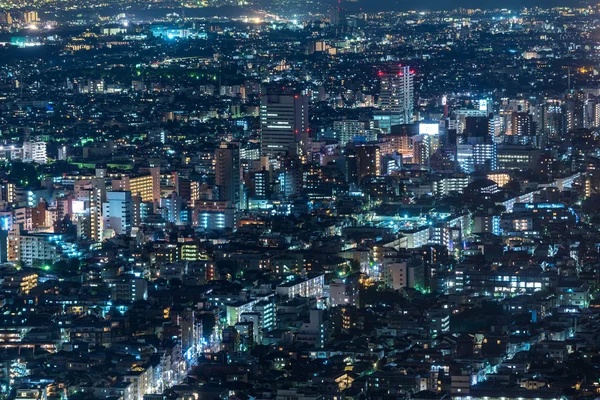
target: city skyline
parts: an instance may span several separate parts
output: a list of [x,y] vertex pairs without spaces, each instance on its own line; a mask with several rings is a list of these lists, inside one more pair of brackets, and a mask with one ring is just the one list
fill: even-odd
[[600,397],[600,4],[561,3],[472,1],[466,0],[417,2],[301,0],[174,0],[89,2],[74,0],[3,3],[0,9],[0,400],[586,400]]

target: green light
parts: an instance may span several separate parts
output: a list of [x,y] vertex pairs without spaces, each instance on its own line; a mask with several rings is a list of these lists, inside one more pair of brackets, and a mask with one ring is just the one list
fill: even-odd
[[43,266],[43,269],[46,271],[48,271],[52,268],[48,265],[44,265],[46,266]]

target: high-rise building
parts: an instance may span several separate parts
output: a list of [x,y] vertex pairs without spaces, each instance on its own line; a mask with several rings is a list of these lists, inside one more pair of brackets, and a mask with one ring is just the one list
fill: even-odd
[[501,143],[503,139],[504,134],[504,130],[503,117],[499,115],[492,115],[489,119],[488,124],[488,128],[489,134],[492,138],[495,143]]
[[163,217],[166,220],[177,225],[180,225],[188,220],[184,202],[181,196],[177,195],[177,192],[172,192],[169,196],[161,198],[161,209]]
[[355,149],[351,148],[346,151],[345,156],[345,170],[346,180],[349,184],[357,186],[360,182],[359,169],[359,162],[358,155]]
[[522,112],[513,112],[511,120],[511,131],[512,135],[523,136],[528,136],[536,134],[534,131],[532,115],[528,113]]
[[106,193],[106,201],[103,205],[103,210],[104,224],[105,228],[113,229],[116,235],[127,234],[131,232],[133,220],[132,219],[132,205],[133,207],[131,192],[129,191],[110,191]]
[[300,162],[298,158],[284,158],[281,163],[281,167],[278,172],[277,178],[278,182],[278,194],[284,198],[294,197],[300,194],[302,190],[302,176]]
[[258,199],[267,199],[269,196],[269,188],[270,182],[269,175],[269,171],[263,169],[263,170],[256,172],[254,176],[254,197]]
[[413,145],[413,164],[427,165],[431,154],[431,135],[417,135],[412,137]]
[[376,117],[380,122],[380,128],[385,129],[395,125],[406,124],[412,123],[414,119],[414,71],[408,66],[393,66],[389,72],[385,72],[380,73],[381,85],[381,89],[379,102],[381,111]]
[[335,26],[337,26],[341,24],[344,18],[343,14],[343,10],[338,6],[334,6],[330,8],[329,13],[329,17],[330,25]]
[[358,162],[358,175],[361,179],[366,176],[375,176],[380,175],[381,168],[380,151],[379,146],[370,145],[362,146],[356,147],[356,151]]
[[296,94],[269,94],[262,97],[261,102],[260,116],[261,130],[261,152],[263,156],[275,157],[279,155],[293,155],[305,156],[307,148],[309,135],[309,120],[308,97],[304,95]]
[[593,105],[592,104],[591,117],[591,125],[593,128],[600,127],[600,102],[597,98]]
[[94,186],[93,188],[89,190],[89,238],[92,240],[97,242],[102,240],[103,234],[104,222],[102,217],[103,191],[101,187]]
[[559,99],[546,99],[543,104],[542,121],[543,121],[542,128],[542,136],[545,138],[555,138],[560,137],[566,132],[566,124],[563,107],[564,102]]
[[215,151],[215,182],[219,187],[221,196],[219,200],[228,201],[239,208],[241,201],[242,171],[240,165],[240,153],[239,146],[234,143],[224,143]]
[[457,145],[457,157],[456,159],[463,173],[471,173],[475,171],[489,172],[497,169],[497,160],[495,139],[491,132],[490,125],[492,120],[488,117],[478,116],[467,116],[465,119],[465,126],[463,143]]
[[566,127],[568,131],[575,129],[584,128],[586,101],[587,103],[586,94],[581,91],[569,91],[566,96],[565,107]]

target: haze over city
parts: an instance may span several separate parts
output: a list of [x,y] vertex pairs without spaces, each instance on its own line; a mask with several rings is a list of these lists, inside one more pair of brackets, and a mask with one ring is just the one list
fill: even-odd
[[576,0],[510,0],[501,2],[490,0],[425,0],[417,2],[402,0],[387,0],[365,1],[358,1],[358,5],[363,8],[375,11],[401,11],[413,9],[421,10],[425,9],[436,10],[447,10],[460,7],[490,9],[499,8],[518,9],[528,7],[552,7],[563,6],[570,7],[587,5],[588,1]]

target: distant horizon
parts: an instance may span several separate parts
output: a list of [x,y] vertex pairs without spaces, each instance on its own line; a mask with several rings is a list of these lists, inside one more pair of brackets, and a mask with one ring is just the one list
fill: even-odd
[[540,7],[545,8],[563,6],[569,7],[582,6],[587,6],[589,2],[584,0],[507,0],[499,2],[492,0],[421,0],[418,2],[411,2],[404,0],[383,0],[373,1],[361,0],[357,3],[350,3],[347,5],[354,5],[368,11],[396,11],[419,10],[429,10],[433,11],[450,10],[460,8],[469,8],[492,9],[502,8],[513,9],[521,9],[527,7]]

